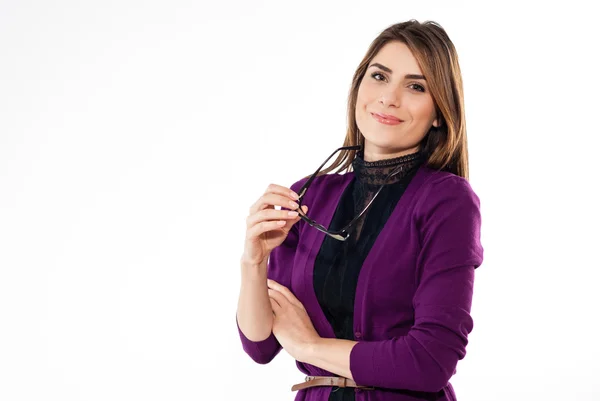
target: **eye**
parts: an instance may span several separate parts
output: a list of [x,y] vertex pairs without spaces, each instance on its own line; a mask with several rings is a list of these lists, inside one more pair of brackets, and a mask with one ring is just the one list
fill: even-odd
[[413,83],[409,85],[410,88],[417,91],[421,92],[425,92],[425,90],[424,86],[421,85],[416,83]]
[[382,81],[382,79],[377,79],[376,76],[384,77],[382,78],[385,79],[385,76],[382,74],[378,72],[375,72],[371,74],[371,77],[377,81]]

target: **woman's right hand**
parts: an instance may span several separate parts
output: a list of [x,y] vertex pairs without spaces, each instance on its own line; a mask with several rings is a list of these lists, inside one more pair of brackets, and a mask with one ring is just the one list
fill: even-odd
[[[264,193],[250,208],[249,215],[246,220],[247,227],[244,250],[242,258],[242,263],[253,265],[258,265],[265,261],[272,250],[283,242],[294,224],[300,220],[298,212],[287,210],[275,210],[274,205],[293,210],[297,210],[298,206],[296,202],[297,196],[291,189],[271,183]],[[302,209],[303,213],[306,214],[308,207],[303,204]]]

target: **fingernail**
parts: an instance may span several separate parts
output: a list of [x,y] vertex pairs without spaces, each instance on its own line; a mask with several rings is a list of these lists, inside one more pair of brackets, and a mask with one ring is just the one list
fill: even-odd
[[291,191],[290,194],[290,195],[292,198],[297,200],[299,198],[297,194],[295,192]]

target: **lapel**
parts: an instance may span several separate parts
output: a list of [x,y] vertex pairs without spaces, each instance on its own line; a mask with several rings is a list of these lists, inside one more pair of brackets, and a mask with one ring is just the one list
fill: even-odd
[[[325,234],[307,225],[302,229],[301,238],[298,245],[297,257],[293,271],[292,283],[296,283],[293,291],[305,307],[318,333],[325,338],[336,338],[333,330],[319,304],[314,290],[313,281],[314,262],[324,240]],[[368,274],[374,263],[383,253],[385,243],[393,235],[393,231],[407,206],[423,183],[430,169],[423,164],[412,179],[374,243],[365,260],[358,278],[355,307],[355,322],[362,320],[360,306],[365,292],[364,277]],[[323,177],[320,183],[320,187],[312,193],[316,195],[310,199],[310,203],[306,202],[311,218],[329,228],[329,226],[342,195],[354,176],[354,172],[349,172],[342,175]],[[313,210],[313,214],[309,211]]]

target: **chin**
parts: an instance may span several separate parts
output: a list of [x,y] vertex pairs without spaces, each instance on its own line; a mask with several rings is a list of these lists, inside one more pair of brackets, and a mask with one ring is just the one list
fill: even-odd
[[396,133],[390,132],[375,132],[371,131],[367,136],[363,134],[365,141],[370,143],[371,145],[376,146],[380,148],[386,148],[392,149],[402,147],[402,143],[399,143],[400,136]]
[[419,145],[419,143],[412,143],[408,144],[404,142],[399,142],[397,137],[387,140],[384,138],[375,136],[375,139],[372,135],[366,136],[363,135],[365,141],[365,145],[372,149],[376,149],[380,153],[388,153],[393,154],[401,152],[413,153]]

